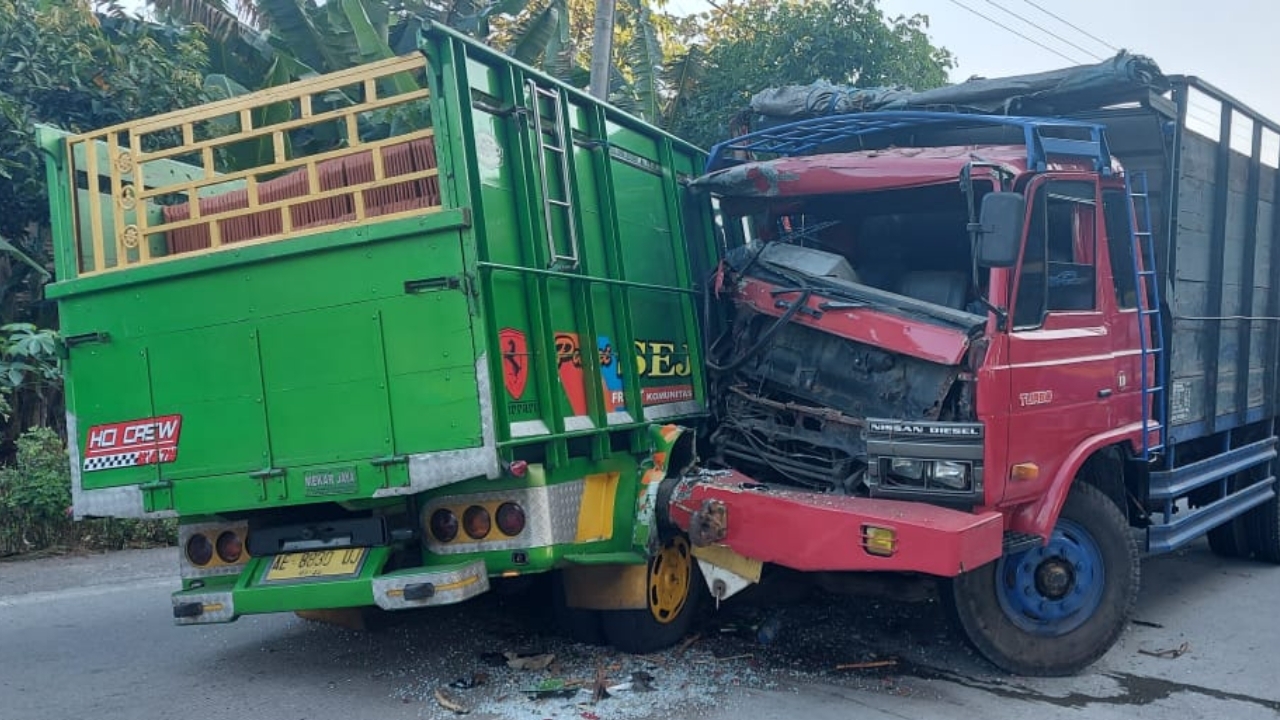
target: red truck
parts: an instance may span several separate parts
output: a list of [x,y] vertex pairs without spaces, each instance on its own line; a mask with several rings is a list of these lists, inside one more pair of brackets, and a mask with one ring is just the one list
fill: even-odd
[[[726,258],[707,291],[708,363],[714,421],[701,464],[674,473],[662,490],[668,521],[688,533],[712,594],[723,599],[757,579],[764,563],[813,572],[906,572],[941,578],[940,592],[972,644],[997,666],[1021,674],[1055,675],[1076,672],[1103,655],[1123,632],[1136,600],[1142,554],[1169,552],[1206,534],[1215,553],[1280,563],[1280,510],[1273,470],[1280,399],[1280,283],[1273,264],[1280,246],[1280,126],[1195,77],[1168,77],[1171,95],[1151,87],[1059,114],[1002,115],[905,109],[816,117],[747,133],[713,148],[705,175],[692,183],[716,201]],[[1191,101],[1222,108],[1218,127],[1206,134],[1187,119]]]

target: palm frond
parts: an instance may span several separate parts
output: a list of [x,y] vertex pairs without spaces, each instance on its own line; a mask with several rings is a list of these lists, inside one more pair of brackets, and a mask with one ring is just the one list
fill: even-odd
[[558,3],[552,2],[547,7],[531,16],[515,30],[515,45],[509,51],[512,57],[526,64],[531,64],[544,54],[556,34],[561,14]]
[[649,9],[642,0],[631,0],[635,19],[632,37],[624,50],[625,60],[631,71],[633,78],[632,85],[635,93],[637,106],[645,119],[651,122],[657,122],[659,115],[659,98],[658,77],[663,60],[661,46]]
[[575,49],[572,44],[569,10],[566,0],[555,0],[554,4],[559,5],[560,15],[556,30],[546,47],[543,69],[556,78],[569,83],[575,73]]
[[661,113],[661,125],[666,128],[672,127],[681,108],[695,92],[705,73],[707,67],[705,51],[699,45],[692,45],[682,54],[669,63],[660,75],[667,97]]
[[239,32],[243,23],[227,6],[223,0],[148,0],[148,4],[162,16],[183,23],[201,25],[207,30],[214,41],[223,42]]
[[299,60],[322,72],[346,65],[343,61],[334,57],[330,47],[326,43],[326,38],[317,28],[309,10],[314,5],[306,0],[259,0],[258,7],[265,22],[272,34],[280,39]]

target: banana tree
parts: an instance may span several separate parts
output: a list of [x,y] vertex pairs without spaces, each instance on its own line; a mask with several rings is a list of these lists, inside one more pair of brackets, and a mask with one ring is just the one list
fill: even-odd
[[[331,0],[147,0],[162,18],[205,24],[216,49],[210,82],[211,94],[221,97],[319,73],[326,73],[413,50],[422,21],[436,21],[484,41],[576,87],[585,88],[588,82],[588,54],[593,41],[593,0]],[[696,85],[700,55],[688,52],[669,68],[663,60],[676,52],[660,39],[670,35],[670,18],[650,9],[663,0],[618,0],[614,46],[609,78],[609,101],[654,123],[667,125],[671,114],[683,106],[679,99]],[[314,141],[334,141],[338,138],[310,138]]]

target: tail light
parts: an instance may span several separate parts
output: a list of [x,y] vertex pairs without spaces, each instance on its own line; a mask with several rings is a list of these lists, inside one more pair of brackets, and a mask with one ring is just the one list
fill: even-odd
[[521,506],[513,502],[506,502],[499,506],[496,512],[496,523],[500,531],[505,535],[512,537],[519,535],[525,527],[526,521],[525,512]]
[[187,557],[191,563],[197,566],[204,566],[211,562],[214,554],[214,548],[213,544],[208,537],[201,533],[195,533],[188,539],[185,550]]
[[457,516],[451,511],[443,508],[435,511],[431,516],[429,525],[431,533],[436,539],[442,542],[450,542],[457,537],[459,529],[459,522]]
[[488,511],[480,506],[474,505],[467,508],[463,517],[463,529],[469,537],[475,540],[482,539],[488,535],[491,529],[492,522]]
[[224,563],[233,564],[239,561],[243,552],[243,540],[235,532],[229,531],[224,531],[218,537],[216,543],[216,549],[217,555]]

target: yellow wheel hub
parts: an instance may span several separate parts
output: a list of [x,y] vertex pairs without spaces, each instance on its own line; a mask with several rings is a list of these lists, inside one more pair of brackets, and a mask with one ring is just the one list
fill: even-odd
[[665,624],[674,621],[680,614],[689,596],[692,577],[692,557],[687,540],[682,537],[676,537],[667,541],[662,550],[651,559],[649,566],[648,591],[649,608],[656,621]]

